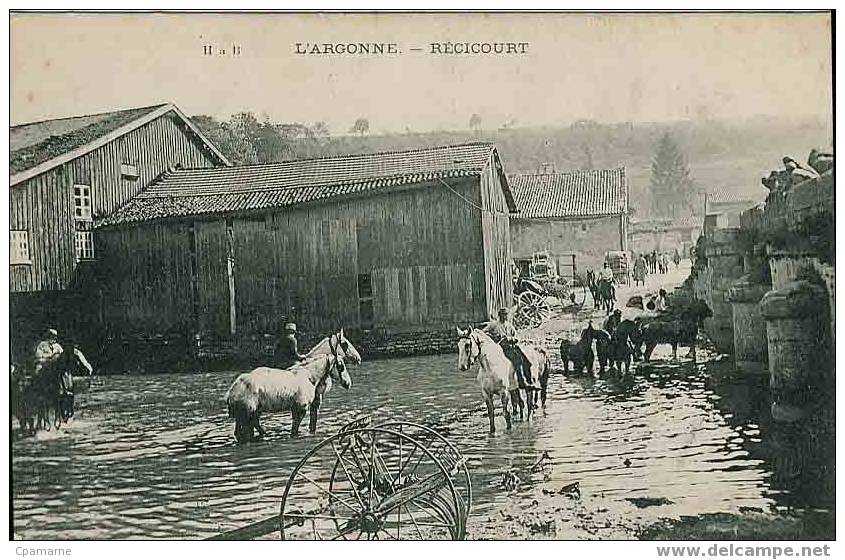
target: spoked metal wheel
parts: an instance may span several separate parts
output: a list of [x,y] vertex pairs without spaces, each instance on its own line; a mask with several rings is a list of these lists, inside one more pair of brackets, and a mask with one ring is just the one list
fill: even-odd
[[551,315],[551,308],[543,295],[528,291],[520,293],[517,297],[517,310],[515,320],[518,327],[537,327]]
[[449,539],[464,539],[468,504],[453,482],[453,476],[460,473],[465,459],[450,446],[437,444],[436,439],[420,441],[410,434],[431,435],[425,430],[419,430],[410,425],[372,426],[367,422],[353,423],[319,444],[304,457],[293,471],[283,494],[280,517],[282,539],[297,540],[420,540]]
[[[421,424],[402,421],[390,421],[382,423],[378,423],[378,427],[387,428],[408,435],[424,444],[426,448],[436,456],[440,456],[441,452],[447,456],[461,457],[460,451],[447,439],[440,433],[434,429]],[[457,473],[453,476],[452,481],[464,503],[468,513],[471,508],[473,495],[471,480],[468,466],[466,460],[461,460]]]

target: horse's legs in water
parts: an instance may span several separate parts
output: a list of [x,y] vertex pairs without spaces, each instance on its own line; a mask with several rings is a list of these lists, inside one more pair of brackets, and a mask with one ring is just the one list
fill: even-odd
[[526,419],[530,421],[532,410],[535,406],[534,399],[535,401],[534,394],[535,394],[534,390],[530,388],[526,388],[525,391],[526,400],[525,398],[526,414]]
[[509,400],[513,411],[513,415],[518,415],[520,420],[522,420],[524,414],[523,410],[524,406],[521,394],[521,392],[518,388],[517,390],[510,391],[510,396]]
[[697,357],[696,352],[696,345],[694,341],[690,346],[690,348],[689,352],[687,356],[688,358],[692,358],[694,364],[696,362]]
[[[509,402],[511,399],[513,393],[512,391],[510,396],[507,391],[503,391],[501,396],[501,400],[503,411],[505,417],[506,423],[506,427],[509,431],[512,427],[512,423],[511,416],[509,409]],[[518,396],[519,391],[515,391]]]
[[309,406],[310,418],[309,428],[309,432],[313,434],[316,430],[318,415],[319,408],[321,404],[322,396],[317,394]]
[[547,409],[546,408],[547,392],[547,388],[549,376],[548,367],[548,363],[544,366],[544,370],[540,378],[540,383],[541,387],[540,392],[540,397],[543,410]]
[[652,353],[655,348],[657,343],[655,342],[647,342],[646,345],[645,351],[643,357],[646,362],[650,361],[650,358]]
[[257,432],[258,432],[258,436],[262,438],[266,436],[266,432],[260,424],[260,412],[256,411],[252,416],[254,427]]
[[672,359],[673,361],[677,361],[678,359],[677,353],[678,345],[677,343],[672,343],[672,349],[673,355]]
[[291,409],[292,413],[292,422],[291,435],[295,436],[299,434],[299,428],[301,423],[305,416],[306,412],[306,407],[297,405]]
[[487,409],[488,417],[490,426],[489,427],[489,433],[491,434],[495,433],[495,415],[493,403],[491,396],[486,396],[485,402]]

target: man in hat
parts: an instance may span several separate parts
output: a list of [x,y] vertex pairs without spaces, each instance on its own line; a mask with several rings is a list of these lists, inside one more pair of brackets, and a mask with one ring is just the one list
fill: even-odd
[[284,325],[284,336],[280,339],[275,348],[274,355],[274,366],[279,369],[287,369],[296,364],[304,360],[306,357],[298,352],[298,346],[296,337],[297,329],[296,323],[289,322]]
[[622,313],[620,309],[616,309],[606,320],[603,326],[604,330],[608,333],[612,335],[621,322],[621,317]]
[[498,320],[491,321],[482,331],[487,334],[502,347],[506,356],[514,365],[515,370],[520,388],[530,387],[531,388],[537,388],[534,384],[531,375],[531,365],[529,361],[518,345],[516,330],[509,318],[509,310],[506,308],[500,308],[498,315]]
[[36,344],[34,355],[35,365],[34,371],[36,374],[47,364],[57,359],[63,352],[63,348],[58,342],[58,334],[57,330],[53,328],[49,328],[45,333],[44,338]]

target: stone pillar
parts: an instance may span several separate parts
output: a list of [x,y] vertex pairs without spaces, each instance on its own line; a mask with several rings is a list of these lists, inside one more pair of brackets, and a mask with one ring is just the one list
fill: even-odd
[[706,300],[712,311],[713,317],[705,320],[704,328],[718,350],[723,353],[732,354],[734,345],[733,326],[733,312],[731,304],[727,301],[725,296],[735,280],[743,275],[743,256],[740,252],[738,240],[739,232],[737,228],[716,229],[711,233],[706,245],[705,252],[707,263],[709,283]]
[[804,280],[795,280],[765,294],[760,304],[762,314],[766,321],[773,419],[783,421],[795,421],[803,419],[816,402],[824,398],[830,369],[829,355],[831,350],[827,341],[827,298],[823,286]]
[[760,375],[768,374],[768,349],[766,324],[760,309],[760,300],[771,287],[752,282],[750,275],[746,275],[733,283],[726,296],[727,301],[732,305],[733,344],[735,364],[738,370],[745,373]]

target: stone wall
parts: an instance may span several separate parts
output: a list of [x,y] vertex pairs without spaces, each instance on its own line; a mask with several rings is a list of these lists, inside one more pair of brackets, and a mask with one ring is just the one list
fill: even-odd
[[[278,339],[276,335],[254,335],[246,337],[228,338],[203,337],[174,333],[148,337],[142,336],[117,338],[104,342],[100,355],[93,358],[99,371],[106,373],[153,373],[223,369],[248,369],[264,365],[272,365],[273,351]],[[454,327],[427,331],[396,333],[384,331],[363,331],[348,330],[344,333],[365,359],[451,353],[456,351],[457,336]],[[299,339],[300,350],[305,352],[331,333],[304,333]]]
[[510,232],[511,238],[511,254],[513,258],[530,258],[537,251],[548,251],[553,255],[576,254],[576,267],[581,274],[589,268],[596,270],[602,267],[605,251],[624,249],[620,229],[620,215],[606,217],[538,220],[515,218],[511,220]]

